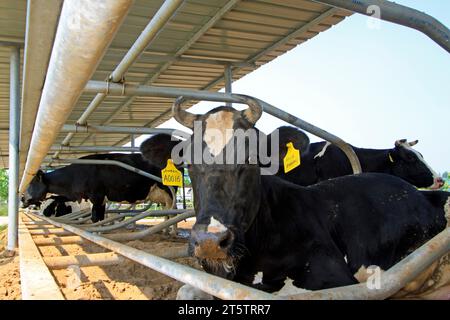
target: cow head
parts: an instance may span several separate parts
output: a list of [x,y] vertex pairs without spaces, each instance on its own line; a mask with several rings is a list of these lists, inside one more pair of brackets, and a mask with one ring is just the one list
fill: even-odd
[[[193,135],[188,143],[194,147],[186,148],[190,154],[184,154],[182,158],[187,159],[189,155],[188,166],[193,188],[196,214],[196,221],[191,233],[190,250],[200,261],[206,269],[224,277],[231,277],[236,264],[245,249],[243,245],[244,235],[251,225],[259,209],[261,189],[261,170],[256,160],[257,151],[250,147],[250,139],[241,139],[237,134],[251,130],[255,130],[254,125],[262,113],[262,108],[254,101],[247,102],[249,107],[243,111],[239,111],[230,107],[218,107],[203,115],[198,115],[190,113],[181,109],[179,99],[173,106],[174,118],[185,126],[193,129]],[[161,141],[165,139],[160,136],[154,136],[141,145],[141,150],[143,154],[151,163],[159,165],[163,164],[169,153],[161,149]],[[197,164],[194,153],[200,153],[212,159],[221,156],[244,160],[232,162],[222,163],[201,161]],[[239,158],[239,154],[245,157]]]
[[388,155],[392,173],[397,176],[420,188],[429,188],[436,189],[442,187],[444,181],[438,175],[425,161],[422,155],[412,147],[417,144],[418,140],[407,142],[406,138],[395,142],[395,147],[391,149]]
[[48,188],[44,181],[45,177],[43,171],[39,170],[34,177],[26,190],[21,198],[21,207],[26,208],[31,205],[40,205],[41,201],[45,199],[47,192]]

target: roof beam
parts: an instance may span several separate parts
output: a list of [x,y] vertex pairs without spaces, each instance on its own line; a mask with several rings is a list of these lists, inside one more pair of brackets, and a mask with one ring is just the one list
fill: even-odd
[[[278,41],[274,44],[266,48],[262,51],[254,55],[244,62],[247,64],[254,65],[257,60],[279,47],[298,37],[327,18],[333,16],[339,10],[335,8],[331,8],[321,14],[317,17],[311,21],[301,26]],[[158,117],[145,124],[145,127],[150,127],[152,126],[166,116],[171,113],[172,107],[170,107]],[[209,90],[216,86],[224,80],[224,75],[219,77],[201,89],[202,90]],[[128,142],[131,137],[127,136],[116,143],[115,145],[120,145],[124,144]],[[245,66],[233,68],[231,72],[231,78],[242,68],[246,67]]]
[[[219,20],[237,4],[241,0],[230,0],[227,4],[219,9],[212,18],[198,30],[184,46],[177,51],[174,55],[175,58],[181,57],[191,46],[213,26]],[[106,125],[112,122],[120,113],[131,105],[135,101],[136,96],[131,96],[121,105],[116,108],[112,113],[106,120],[102,122],[102,125]],[[146,85],[150,85],[156,80],[157,80],[161,73],[168,69],[172,64],[175,60],[166,62],[156,73],[148,77],[148,80],[145,80],[143,84]],[[86,142],[92,135],[88,135],[81,143],[80,145]]]

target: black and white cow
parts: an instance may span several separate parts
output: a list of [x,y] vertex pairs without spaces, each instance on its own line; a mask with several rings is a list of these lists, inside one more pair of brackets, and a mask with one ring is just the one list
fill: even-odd
[[[172,205],[172,197],[168,188],[157,182],[143,176],[114,165],[78,164],[72,164],[63,168],[47,173],[40,171],[35,176],[22,197],[22,206],[26,207],[32,204],[38,204],[46,197],[47,193],[59,195],[64,197],[71,201],[89,200],[93,204],[92,211],[92,221],[96,222],[104,219],[105,211],[105,204],[106,200],[121,202],[135,203],[139,201],[148,200],[157,203],[161,203],[168,210]],[[160,169],[151,165],[139,154],[112,154],[100,154],[85,156],[80,159],[90,159],[113,160],[119,161],[160,177],[161,173]]]
[[[363,172],[375,172],[395,175],[420,188],[439,189],[443,184],[443,180],[425,161],[422,155],[412,147],[418,143],[418,141],[408,142],[404,139],[395,142],[394,148],[390,149],[370,149],[353,147],[354,150],[360,161]],[[301,154],[301,165],[287,173],[280,169],[278,175],[284,179],[303,186],[311,185],[320,181],[341,176],[348,175],[353,173],[349,160],[340,148],[327,142],[320,142],[316,143],[311,143],[307,151]],[[283,137],[285,141],[288,137]]]
[[41,210],[43,215],[47,217],[53,216],[58,217],[71,213],[72,213],[72,207],[66,203],[70,201],[70,200],[64,197],[60,196],[51,196],[42,203],[40,207]]
[[[450,194],[442,191],[420,191],[404,180],[391,175],[376,173],[343,176],[306,187],[293,184],[276,176],[261,175],[261,169],[254,159],[257,155],[248,144],[248,140],[238,140],[234,134],[238,129],[252,130],[263,110],[254,102],[245,111],[238,111],[230,107],[218,107],[203,115],[195,115],[183,110],[175,102],[173,115],[180,123],[192,129],[195,121],[200,121],[202,130],[194,130],[191,145],[200,140],[200,152],[214,156],[218,156],[241,149],[245,150],[245,163],[223,164],[190,162],[188,166],[194,193],[196,221],[191,233],[190,250],[208,272],[271,292],[281,289],[286,279],[292,279],[294,286],[314,290],[349,285],[359,282],[354,275],[363,266],[376,265],[383,269],[388,269],[411,251],[441,231],[446,227],[445,206]],[[162,136],[156,136],[144,142],[141,146],[142,153],[152,164],[161,165],[171,156],[171,149],[161,145]],[[218,139],[210,136],[212,131],[232,132],[226,139]],[[263,274],[261,283],[253,284],[255,276],[259,272]],[[184,154],[183,158],[189,158],[189,154]]]

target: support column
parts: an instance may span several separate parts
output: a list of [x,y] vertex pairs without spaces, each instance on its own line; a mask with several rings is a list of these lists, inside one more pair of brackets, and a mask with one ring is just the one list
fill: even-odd
[[9,123],[9,175],[8,198],[8,239],[7,250],[13,251],[17,247],[18,227],[18,205],[19,201],[18,197],[19,169],[19,147],[20,125],[20,47],[14,47],[11,49],[10,62],[10,100]]
[[[232,68],[230,64],[228,64],[225,68],[224,72],[225,86],[225,93],[232,93]],[[227,102],[226,105],[231,107],[232,105],[232,103],[231,102]]]
[[[135,136],[133,133],[131,136],[131,147],[134,148],[135,146]],[[130,153],[134,153],[134,151],[133,151]]]

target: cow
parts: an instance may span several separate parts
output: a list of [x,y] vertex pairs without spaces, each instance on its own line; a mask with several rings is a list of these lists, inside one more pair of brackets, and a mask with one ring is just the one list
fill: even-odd
[[[317,290],[359,283],[356,274],[365,266],[376,265],[385,270],[392,266],[420,245],[444,229],[447,223],[445,215],[449,210],[447,203],[450,193],[439,191],[421,191],[402,179],[394,176],[380,173],[366,173],[344,176],[328,180],[306,187],[297,185],[273,175],[263,175],[260,166],[254,160],[258,155],[249,145],[249,140],[238,139],[236,132],[252,130],[263,109],[256,103],[250,101],[248,109],[239,112],[231,107],[218,107],[203,115],[196,115],[183,110],[178,99],[173,108],[174,117],[178,122],[194,131],[192,138],[187,144],[199,144],[188,150],[193,153],[199,147],[201,153],[217,158],[244,149],[246,160],[242,163],[195,162],[193,154],[178,154],[187,161],[193,189],[196,220],[191,232],[189,250],[207,272],[269,292],[279,291],[289,278],[296,287],[311,290]],[[174,146],[161,145],[162,136],[153,136],[140,145],[143,156],[152,164],[161,166],[170,157],[175,158],[170,148]],[[216,139],[208,135],[214,132],[231,132],[226,139]],[[261,283],[254,283],[255,275],[262,272]],[[194,130],[195,121],[201,125]]]
[[67,214],[72,213],[72,208],[69,204],[68,206],[69,199],[65,198],[66,197],[58,196],[54,195],[47,199],[41,204],[40,208],[44,216],[48,217],[52,216],[59,217]]
[[[437,189],[443,186],[444,182],[442,178],[428,165],[421,154],[412,148],[419,141],[408,142],[405,138],[394,142],[394,148],[388,149],[374,149],[360,148],[352,146],[359,159],[363,172],[376,172],[394,175],[403,179],[419,188],[424,188]],[[350,163],[347,157],[340,148],[328,142],[319,142],[310,144],[306,152],[301,153],[301,165],[286,173],[281,168],[277,174],[284,179],[303,186],[311,185],[321,181],[353,173]],[[283,140],[287,140],[290,138],[283,134]]]
[[[110,201],[134,203],[146,200],[162,204],[167,209],[171,208],[173,200],[170,190],[160,183],[148,178],[115,165],[85,164],[72,164],[65,167],[46,173],[38,171],[22,197],[22,206],[26,207],[32,204],[37,204],[44,199],[48,193],[56,194],[64,197],[71,201],[89,200],[93,205],[91,218],[94,223],[104,219],[105,213],[105,201]],[[160,169],[151,165],[139,154],[130,154],[110,153],[108,154],[98,154],[86,156],[79,159],[110,160],[115,160],[132,166],[159,177],[161,173]]]

